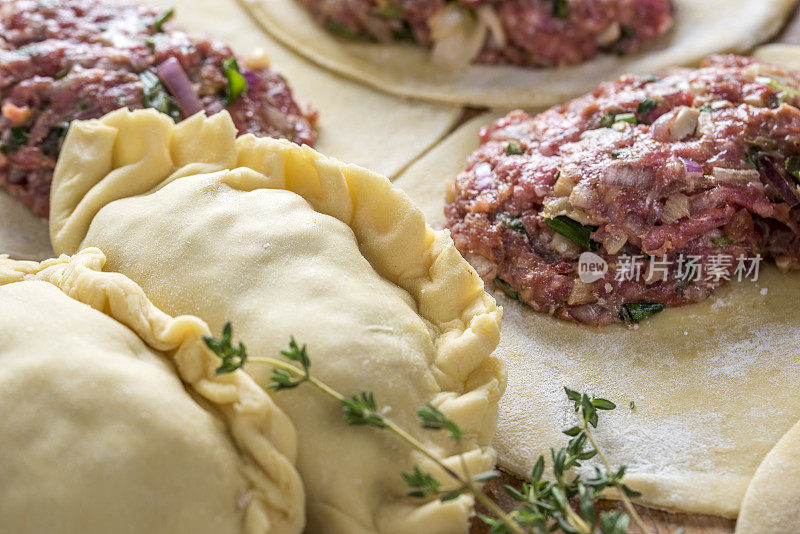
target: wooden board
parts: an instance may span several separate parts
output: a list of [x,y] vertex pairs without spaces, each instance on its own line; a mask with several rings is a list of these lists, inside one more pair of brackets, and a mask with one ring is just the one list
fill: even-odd
[[[713,516],[670,512],[637,506],[637,510],[647,525],[651,527],[650,532],[657,534],[667,534],[678,533],[680,529],[684,529],[685,534],[730,534],[734,532],[735,521],[731,519]],[[503,489],[504,484],[519,488],[522,481],[513,476],[502,472],[500,477],[487,483],[484,492],[497,502],[507,512],[513,510],[517,504]],[[800,45],[800,4],[795,12],[779,35],[772,42]],[[489,534],[489,528],[474,517],[470,534]],[[619,503],[612,501],[604,501],[599,504],[599,509],[603,510],[616,509],[624,510]],[[638,532],[632,526],[630,532]]]

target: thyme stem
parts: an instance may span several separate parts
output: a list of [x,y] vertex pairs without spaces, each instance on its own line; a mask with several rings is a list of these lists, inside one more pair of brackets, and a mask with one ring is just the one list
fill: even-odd
[[[635,509],[622,487],[620,481],[614,479],[614,486],[618,491],[624,506],[638,528],[642,534],[646,534],[648,530],[644,522]],[[582,424],[584,432],[606,468],[607,472],[612,472],[612,468],[606,456],[595,440],[589,428],[589,424],[584,420]]]
[[[462,478],[457,472],[448,466],[417,439],[388,418],[383,417],[385,427],[432,461],[453,479],[462,487],[467,489],[477,500],[505,524],[513,534],[524,534],[524,530],[520,527],[491,499],[482,492],[476,488],[467,468],[466,462],[459,446],[459,456],[466,479]],[[322,391],[340,402],[346,400],[345,396],[318,379],[312,376],[295,366],[279,360],[270,358],[249,358],[249,362],[268,364],[291,373],[307,381]]]

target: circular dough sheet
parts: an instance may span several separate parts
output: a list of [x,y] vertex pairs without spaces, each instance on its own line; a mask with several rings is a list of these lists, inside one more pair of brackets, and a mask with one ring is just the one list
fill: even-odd
[[[496,291],[492,292],[505,309],[500,344],[496,354],[509,368],[508,387],[501,401],[496,446],[501,467],[522,478],[527,478],[537,456],[566,444],[561,430],[575,424],[575,415],[563,392],[564,385],[611,399],[620,407],[602,414],[597,434],[612,463],[628,465],[628,484],[644,493],[641,503],[668,509],[735,517],[750,480],[766,453],[800,417],[800,359],[800,336],[796,335],[800,308],[800,273],[784,275],[765,263],[758,282],[732,283],[702,303],[668,310],[630,330],[622,326],[593,329],[542,315]],[[477,129],[497,118],[488,112],[469,121],[393,182],[412,197],[434,227],[443,225],[444,183],[463,169],[465,157],[478,147]]]
[[248,8],[255,19],[276,38],[321,66],[392,94],[441,102],[503,108],[548,106],[592,89],[597,82],[628,72],[654,72],[673,65],[692,64],[713,53],[746,51],[777,33],[794,5],[796,0],[676,0],[676,23],[672,30],[642,53],[624,57],[604,55],[581,65],[555,69],[535,69],[510,66],[473,65],[463,70],[446,72],[430,62],[428,49],[411,43],[378,44],[346,41],[335,36],[317,24],[297,0],[239,0]]

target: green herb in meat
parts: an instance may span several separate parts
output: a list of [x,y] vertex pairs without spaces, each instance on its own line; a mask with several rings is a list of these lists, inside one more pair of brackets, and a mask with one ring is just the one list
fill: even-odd
[[662,303],[646,302],[638,302],[634,303],[627,303],[623,305],[620,314],[620,318],[627,323],[632,324],[636,324],[664,310],[666,306]]
[[161,82],[156,74],[148,70],[144,70],[140,75],[140,79],[143,85],[144,90],[143,99],[143,105],[147,108],[152,108],[171,117],[177,123],[181,118],[181,112],[175,101]]
[[174,8],[169,8],[158,15],[155,19],[153,23],[153,30],[157,33],[161,32],[163,26],[167,21],[171,19],[174,14]]
[[404,15],[404,11],[403,7],[397,4],[393,3],[389,3],[385,5],[377,7],[374,11],[378,16],[389,19],[402,19]]
[[496,286],[500,289],[510,298],[518,301],[522,301],[520,293],[514,290],[510,284],[499,278],[495,278],[494,282]]
[[794,179],[800,183],[800,156],[796,155],[797,156],[792,156],[786,159],[785,164],[785,168],[788,174],[790,174]]
[[647,97],[638,103],[637,110],[637,114],[646,114],[655,109],[658,105],[658,101],[650,97]]
[[509,156],[512,155],[523,155],[525,152],[517,140],[510,140],[507,144],[505,150],[505,155]]
[[579,245],[585,249],[594,251],[600,249],[600,244],[590,238],[591,234],[598,228],[594,226],[584,225],[566,216],[559,216],[543,220],[552,230],[566,237]]
[[568,18],[569,14],[569,10],[567,0],[550,0],[552,4],[552,10],[553,16],[560,19],[564,19]]
[[223,61],[222,67],[227,79],[226,96],[226,105],[231,105],[240,95],[248,91],[248,85],[246,80],[240,71],[236,58],[232,56]]
[[502,213],[496,217],[497,219],[502,225],[522,234],[526,234],[526,230],[523,222],[520,218],[511,216],[506,213]]

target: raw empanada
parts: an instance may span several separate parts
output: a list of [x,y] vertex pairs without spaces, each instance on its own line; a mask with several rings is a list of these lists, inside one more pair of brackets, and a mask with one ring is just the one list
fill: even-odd
[[39,263],[0,259],[0,406],[4,414],[0,422],[0,531],[12,533],[57,532],[65,534],[144,532],[157,534],[298,533],[304,529],[303,486],[292,462],[296,454],[296,435],[289,419],[243,371],[216,377],[217,359],[205,346],[201,337],[210,333],[205,323],[193,316],[170,317],[154,307],[135,283],[120,274],[101,272],[105,257],[98,249],[88,249],[79,254]]
[[[119,110],[99,120],[74,123],[66,141],[54,179],[50,232],[57,252],[72,251],[88,245],[104,247],[109,267],[137,280],[156,304],[170,313],[195,312],[217,330],[228,320],[253,357],[277,357],[292,336],[308,346],[313,373],[347,396],[371,389],[384,412],[453,465],[459,465],[454,444],[443,434],[421,429],[414,411],[430,402],[466,428],[465,456],[472,475],[494,467],[495,453],[489,446],[495,427],[497,403],[505,384],[504,373],[490,354],[498,342],[501,312],[475,272],[460,256],[446,233],[432,231],[408,198],[382,177],[356,166],[346,165],[289,142],[246,135],[237,139],[228,115],[195,116],[177,125],[157,112]],[[473,501],[466,495],[448,502],[420,502],[404,496],[408,489],[400,474],[416,465],[431,471],[429,462],[387,432],[365,427],[346,427],[338,403],[307,387],[277,393],[274,398],[293,420],[299,434],[298,469],[305,482],[309,532],[342,532],[429,533],[466,532]],[[270,382],[270,366],[251,363],[246,369],[262,386]]]

